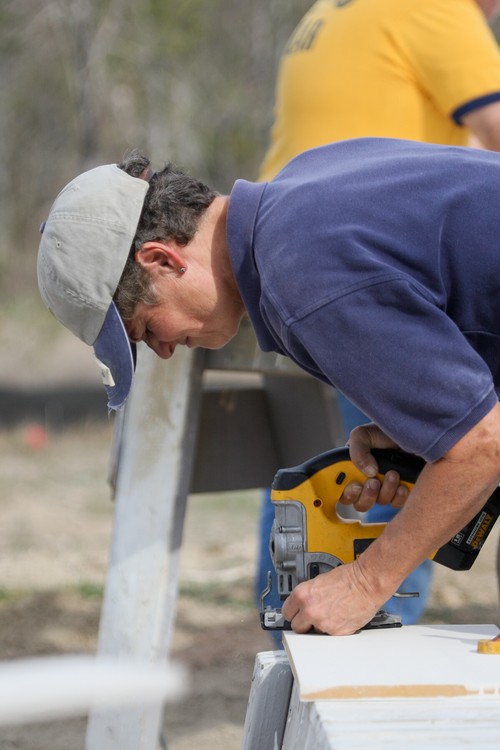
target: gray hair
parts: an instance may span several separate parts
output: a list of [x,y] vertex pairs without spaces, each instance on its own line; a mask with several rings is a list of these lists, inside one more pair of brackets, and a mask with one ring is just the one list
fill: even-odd
[[[114,296],[114,300],[123,320],[130,320],[133,316],[137,303],[141,301],[151,306],[158,303],[157,295],[148,274],[140,264],[135,261],[135,254],[147,241],[164,241],[173,240],[183,247],[195,236],[200,219],[218,194],[203,183],[189,176],[171,164],[167,164],[160,172],[154,173],[150,178],[150,187],[147,193],[135,236],[119,283]],[[118,166],[132,176],[139,177],[149,168],[150,160],[138,151],[132,151]]]

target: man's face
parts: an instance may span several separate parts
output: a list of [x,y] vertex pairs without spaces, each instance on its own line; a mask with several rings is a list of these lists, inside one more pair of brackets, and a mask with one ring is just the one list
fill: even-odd
[[144,341],[160,358],[167,359],[172,356],[177,346],[198,347],[213,349],[222,348],[237,332],[245,309],[231,269],[225,241],[225,224],[220,222],[220,217],[224,217],[227,201],[219,196],[214,201],[190,242],[184,247],[172,240],[163,241],[155,240],[145,242],[135,256],[136,262],[142,265],[148,275],[158,303],[154,306],[141,302],[137,305],[131,320],[125,324],[129,337],[134,341]]
[[169,276],[155,286],[160,300],[159,304],[153,306],[140,302],[137,306],[132,320],[125,324],[130,339],[134,341],[144,341],[160,358],[167,359],[172,356],[177,346],[198,347],[210,349],[218,349],[225,345],[237,332],[241,318],[241,311],[222,304],[217,295],[209,288],[205,290],[193,288],[188,276],[179,283]]

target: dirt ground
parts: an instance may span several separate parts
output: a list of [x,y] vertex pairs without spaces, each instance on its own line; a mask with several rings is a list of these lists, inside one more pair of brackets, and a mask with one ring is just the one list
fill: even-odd
[[[33,655],[95,651],[102,589],[105,576],[113,510],[107,480],[112,424],[103,422],[47,435],[32,424],[0,433],[0,474],[3,482],[0,503],[0,656],[2,660]],[[252,580],[255,564],[258,491],[216,495],[193,495],[189,500],[184,540],[181,585],[173,656],[189,669],[191,690],[183,700],[167,707],[165,727],[169,750],[186,750],[201,746],[205,750],[235,750],[239,748],[256,652],[274,648],[266,633],[261,630],[253,603]],[[450,623],[500,623],[495,563],[500,531],[499,523],[470,573],[454,573],[436,565],[432,595],[424,621]],[[0,750],[83,750],[86,722],[85,718],[19,727],[0,728]]]

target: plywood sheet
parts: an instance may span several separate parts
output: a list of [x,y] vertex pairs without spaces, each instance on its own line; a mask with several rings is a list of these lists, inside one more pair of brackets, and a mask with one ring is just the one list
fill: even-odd
[[394,699],[478,696],[500,697],[500,655],[477,654],[477,640],[496,636],[499,632],[496,625],[417,625],[394,629],[365,631],[349,636],[336,636],[284,634],[284,643],[302,701],[345,699]]

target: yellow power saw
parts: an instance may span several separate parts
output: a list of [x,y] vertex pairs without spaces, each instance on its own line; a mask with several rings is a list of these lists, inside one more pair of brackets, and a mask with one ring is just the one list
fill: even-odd
[[[278,470],[272,485],[271,498],[276,512],[270,539],[270,553],[276,572],[280,600],[284,601],[298,584],[357,558],[385,529],[386,523],[364,523],[358,520],[342,518],[337,512],[337,504],[347,484],[356,481],[364,484],[366,478],[351,461],[347,447],[325,452],[295,467]],[[471,568],[500,513],[500,488],[497,488],[479,513],[459,532],[430,558],[453,570],[467,570]],[[391,469],[399,473],[401,482],[411,489],[426,462],[418,457],[395,450],[377,449],[372,451],[379,467],[379,480]],[[266,630],[290,629],[290,625],[284,618],[280,609],[265,605],[265,601],[271,590],[272,573],[268,573],[268,587],[261,593],[260,612],[261,625]],[[401,627],[401,618],[381,610],[364,628]],[[419,596],[415,593],[399,596]]]

